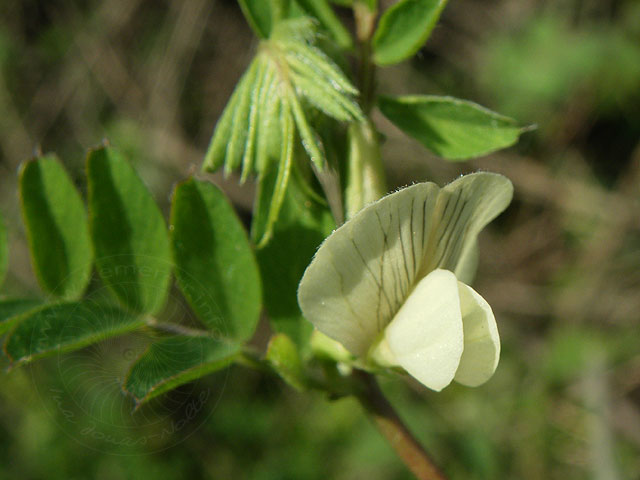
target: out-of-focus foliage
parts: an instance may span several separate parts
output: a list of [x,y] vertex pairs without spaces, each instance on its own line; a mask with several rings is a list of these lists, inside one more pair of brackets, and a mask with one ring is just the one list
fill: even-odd
[[2,216],[0,216],[0,285],[4,279],[8,265],[8,237],[6,228]]
[[[450,0],[427,45],[410,64],[380,70],[380,84],[393,93],[449,94],[478,100],[483,105],[539,127],[515,149],[461,166],[436,160],[390,125],[384,127],[386,168],[394,186],[421,179],[445,183],[458,173],[479,168],[505,173],[515,184],[515,202],[497,226],[480,237],[480,258],[477,288],[492,305],[500,328],[503,352],[495,377],[483,387],[473,390],[454,386],[438,394],[414,392],[392,379],[382,385],[399,411],[453,479],[530,479],[637,478],[640,474],[640,333],[638,327],[640,276],[640,180],[638,60],[640,14],[636,0],[572,2]],[[1,298],[35,292],[38,284],[30,268],[25,234],[21,229],[15,174],[20,163],[33,156],[35,146],[59,153],[76,184],[81,183],[84,151],[105,136],[130,158],[167,216],[170,186],[200,166],[214,124],[253,54],[251,34],[235,2],[202,0],[157,2],[148,0],[89,2],[0,2],[0,210],[9,231],[10,263]],[[351,399],[330,402],[317,395],[300,395],[284,384],[237,366],[153,400],[132,415],[133,404],[118,388],[131,361],[145,350],[149,341],[135,334],[0,375],[0,478],[104,478],[403,479],[411,478]],[[215,177],[242,212],[252,205],[251,189]],[[170,292],[162,317],[182,318],[187,308]],[[255,341],[267,342],[263,323]]]
[[524,115],[540,123],[543,129],[547,124],[546,116],[555,112],[558,107],[569,101],[585,101],[588,107],[611,111],[638,100],[638,86],[640,82],[640,32],[638,26],[640,7],[637,3],[629,2],[620,8],[620,22],[607,24],[589,18],[574,21],[553,11],[536,15],[511,31],[498,35],[488,43],[486,53],[488,62],[480,79],[482,85],[492,92],[492,100],[503,110],[514,116]]
[[491,99],[492,104],[503,113],[518,118],[522,115],[539,126],[541,135],[535,140],[539,150],[554,158],[564,154],[564,145],[575,147],[593,169],[596,180],[611,187],[625,169],[640,136],[640,25],[640,4],[634,1],[614,2],[588,2],[571,8],[569,1],[547,8],[532,9],[528,15],[519,15],[508,28],[488,39],[477,73],[480,87]]

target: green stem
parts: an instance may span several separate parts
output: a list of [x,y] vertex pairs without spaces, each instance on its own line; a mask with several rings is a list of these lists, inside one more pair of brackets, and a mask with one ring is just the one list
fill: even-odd
[[364,114],[368,116],[375,102],[375,65],[372,60],[372,38],[374,31],[377,12],[370,10],[370,7],[362,1],[355,1],[353,8],[356,25],[356,33],[358,45],[359,63],[359,76],[358,81],[360,93],[360,101]]
[[348,133],[349,141],[349,154],[345,188],[345,209],[346,219],[350,218],[362,208],[368,204],[379,199],[387,193],[386,180],[381,158],[379,137],[371,120],[370,115],[375,102],[375,66],[372,59],[372,41],[377,13],[368,3],[362,0],[356,0],[353,6],[359,55],[359,72],[358,83],[360,94],[360,102],[363,112],[367,118],[366,122],[351,123]]
[[345,189],[345,211],[347,220],[366,205],[379,199],[387,193],[386,181],[382,163],[378,135],[371,121],[367,120],[366,122],[352,123],[349,127],[348,135],[349,141],[349,146],[347,174]]
[[447,480],[444,475],[431,459],[426,451],[407,428],[386,398],[372,375],[365,372],[355,370],[353,375],[359,379],[363,388],[355,395],[378,429],[385,437],[412,473],[420,480]]
[[[380,198],[386,193],[386,182],[381,159],[379,139],[369,115],[375,103],[375,66],[372,60],[372,40],[377,12],[370,9],[369,5],[360,0],[356,0],[353,7],[356,23],[360,65],[359,72],[360,103],[367,120],[361,123],[352,123],[349,128],[349,152],[347,178],[345,191],[346,215],[348,219],[367,204]],[[447,480],[430,458],[428,454],[405,425],[386,398],[371,374],[356,369],[353,373],[347,389],[340,394],[351,393],[356,397],[378,429],[385,437],[412,473],[420,480]]]

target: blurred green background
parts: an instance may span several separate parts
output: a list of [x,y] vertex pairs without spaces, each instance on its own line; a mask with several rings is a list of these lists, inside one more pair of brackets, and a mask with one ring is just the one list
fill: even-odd
[[[516,192],[512,207],[482,235],[480,267],[475,287],[493,306],[501,333],[503,353],[495,378],[476,390],[453,385],[437,395],[397,379],[382,379],[383,386],[405,420],[452,479],[640,479],[640,1],[628,0],[451,0],[431,40],[411,62],[378,71],[380,92],[450,94],[475,101],[539,129],[525,135],[517,147],[463,164],[448,164],[432,156],[376,114],[376,120],[385,137],[383,152],[391,186],[430,179],[444,184],[462,172],[484,169],[503,173],[513,180]],[[126,152],[166,213],[172,184],[198,169],[216,120],[257,45],[234,0],[6,0],[0,3],[0,209],[10,229],[10,272],[1,295],[38,295],[18,208],[16,171],[38,149],[57,152],[83,189],[84,151],[105,139]],[[279,381],[238,366],[183,387],[136,411],[118,388],[126,363],[146,340],[134,335],[0,374],[0,479],[246,478],[251,479],[405,479],[412,478],[352,399],[330,401],[318,394],[298,395]],[[226,190],[246,219],[250,212],[252,188],[213,176]],[[176,294],[164,315],[179,315],[182,308]],[[269,335],[266,322],[258,333],[258,344]]]

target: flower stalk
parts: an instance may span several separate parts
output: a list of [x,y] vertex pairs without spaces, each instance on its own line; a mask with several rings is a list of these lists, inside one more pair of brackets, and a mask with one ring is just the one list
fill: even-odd
[[386,398],[372,375],[363,371],[355,370],[353,375],[359,379],[362,387],[356,397],[372,421],[416,478],[420,480],[447,480],[444,475],[432,460],[427,452],[405,425]]

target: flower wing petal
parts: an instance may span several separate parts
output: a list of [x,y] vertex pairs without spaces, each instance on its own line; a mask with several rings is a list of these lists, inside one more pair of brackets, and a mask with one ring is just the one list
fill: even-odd
[[500,352],[500,341],[494,315],[488,303],[476,292],[462,282],[458,282],[464,334],[464,350],[454,379],[459,383],[472,387],[478,386],[484,383],[493,375],[498,363]]
[[453,379],[463,353],[463,326],[459,295],[458,282],[454,274],[448,271],[439,269],[432,272],[420,281],[385,331],[385,339],[398,364],[428,388],[439,391],[448,385]]

